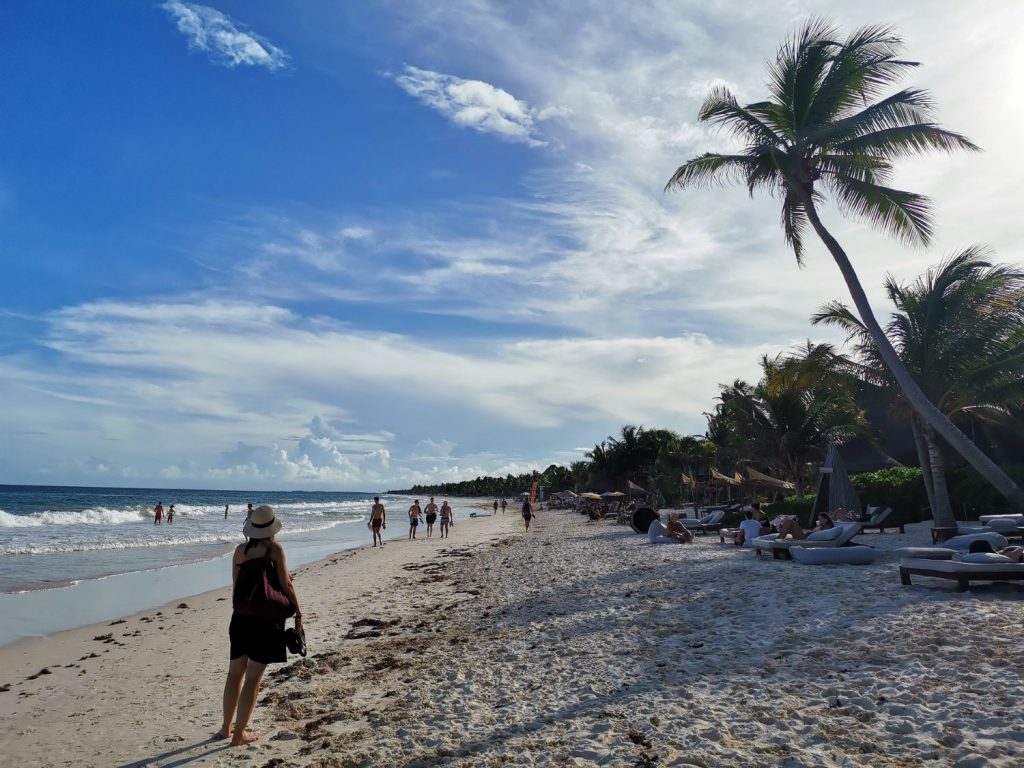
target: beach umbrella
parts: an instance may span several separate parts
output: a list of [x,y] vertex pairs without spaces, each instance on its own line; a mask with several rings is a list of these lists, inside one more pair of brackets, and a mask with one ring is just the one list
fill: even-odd
[[601,494],[601,498],[620,498],[626,495],[622,492],[614,491],[609,491]]
[[592,500],[601,500],[601,495],[593,492],[586,492],[580,495],[580,497]]
[[660,516],[655,511],[649,507],[641,507],[633,512],[630,519],[630,527],[637,533],[642,534],[646,534],[651,524],[656,520],[660,520]]

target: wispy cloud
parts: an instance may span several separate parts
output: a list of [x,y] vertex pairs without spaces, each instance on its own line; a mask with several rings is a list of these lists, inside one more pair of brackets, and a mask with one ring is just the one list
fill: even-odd
[[226,15],[212,7],[195,3],[188,3],[181,0],[168,0],[161,5],[171,16],[179,30],[188,38],[189,47],[206,52],[213,61],[231,68],[241,65],[258,66],[274,71],[287,66],[288,58],[286,53],[261,36],[243,27]]
[[556,108],[548,108],[539,113],[503,89],[483,81],[467,79],[406,65],[402,74],[394,77],[395,82],[406,92],[447,117],[457,125],[485,133],[495,134],[508,141],[522,142],[534,147],[543,146],[547,143],[538,136],[535,121],[560,115],[561,111]]

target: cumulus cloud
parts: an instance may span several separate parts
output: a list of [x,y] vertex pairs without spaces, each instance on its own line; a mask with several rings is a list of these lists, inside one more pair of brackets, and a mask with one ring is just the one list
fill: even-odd
[[402,74],[395,77],[395,82],[409,94],[444,115],[459,126],[470,128],[479,132],[495,134],[506,140],[522,142],[534,147],[546,145],[536,133],[536,121],[559,115],[560,111],[548,108],[541,115],[503,89],[483,81],[465,79],[450,75],[406,65]]
[[231,68],[241,65],[263,67],[272,71],[287,67],[288,57],[285,52],[254,32],[242,28],[228,16],[212,7],[180,0],[169,0],[161,5],[174,20],[178,30],[188,38],[189,47],[207,53],[213,61]]

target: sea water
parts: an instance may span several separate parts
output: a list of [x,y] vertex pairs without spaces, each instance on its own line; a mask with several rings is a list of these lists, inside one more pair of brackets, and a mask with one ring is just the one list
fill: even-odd
[[[23,486],[0,486],[0,593],[60,587],[85,580],[215,558],[242,541],[241,528],[245,520],[247,503],[272,505],[283,526],[280,541],[336,545],[335,550],[345,548],[368,537],[365,527],[373,495],[368,493],[326,492],[272,492]],[[403,517],[409,501],[403,497],[383,496],[381,502]],[[165,509],[163,525],[155,525],[153,507],[161,501]],[[175,504],[174,524],[167,524],[167,508]],[[227,519],[224,514],[225,505],[229,506]]]

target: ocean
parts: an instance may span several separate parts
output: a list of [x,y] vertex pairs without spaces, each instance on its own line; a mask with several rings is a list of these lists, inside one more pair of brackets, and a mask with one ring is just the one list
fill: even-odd
[[[217,558],[240,542],[247,503],[272,505],[283,523],[281,542],[327,545],[321,549],[346,549],[369,538],[365,525],[374,494],[339,492],[264,492],[167,489],[103,488],[0,485],[0,594],[69,586],[81,581]],[[173,524],[154,525],[153,506],[162,501],[165,510],[174,503],[176,512]],[[382,496],[383,504],[403,519],[410,500],[406,497]],[[224,505],[229,505],[228,518],[224,517]]]

